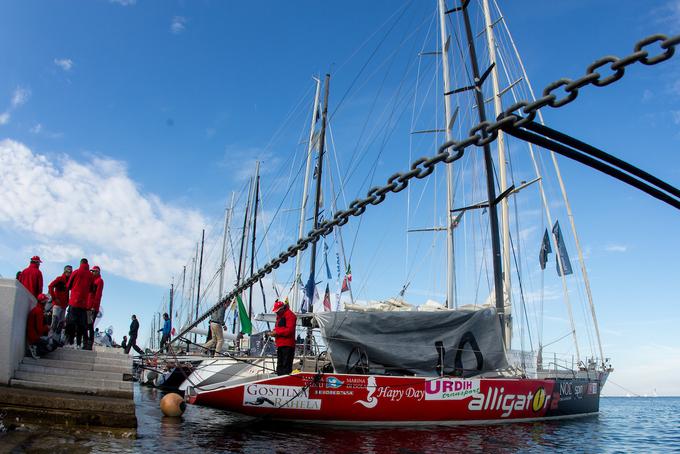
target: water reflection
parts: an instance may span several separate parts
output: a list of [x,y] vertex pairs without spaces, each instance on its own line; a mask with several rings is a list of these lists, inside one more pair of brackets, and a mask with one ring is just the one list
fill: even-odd
[[301,425],[267,420],[251,420],[218,410],[189,405],[182,418],[164,418],[158,406],[163,393],[154,389],[136,386],[135,391],[139,428],[135,439],[88,431],[35,431],[17,430],[0,434],[0,452],[70,453],[75,454],[94,452],[187,452],[305,453],[328,452],[383,454],[388,453],[502,452],[519,452],[552,451],[565,452],[658,451],[668,447],[680,447],[680,399],[603,399],[599,416],[563,421],[506,425],[409,428],[336,427]]

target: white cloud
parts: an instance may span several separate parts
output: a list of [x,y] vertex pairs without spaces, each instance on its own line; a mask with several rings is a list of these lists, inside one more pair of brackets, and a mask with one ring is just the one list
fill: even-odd
[[628,248],[627,247],[626,245],[610,244],[612,245],[608,245],[605,247],[605,251],[610,252],[626,252]]
[[177,34],[181,33],[185,30],[186,26],[187,19],[185,17],[181,16],[174,16],[172,20],[170,28],[171,28],[172,33]]
[[11,103],[11,107],[14,108],[18,107],[26,103],[31,94],[31,90],[21,87],[17,87],[14,92],[12,96]]
[[125,6],[135,5],[137,0],[110,0],[111,3],[115,3],[120,5]]
[[70,71],[72,68],[74,64],[72,60],[67,58],[59,59],[55,58],[54,61],[55,64],[65,71]]
[[651,90],[647,89],[646,88],[643,92],[642,98],[642,102],[645,103],[650,101],[654,98],[654,94]]
[[123,163],[105,158],[94,158],[89,162],[77,162],[66,156],[56,161],[34,152],[19,142],[7,139],[0,141],[0,178],[4,186],[3,202],[0,206],[0,225],[24,233],[49,260],[51,254],[63,260],[68,258],[76,260],[82,256],[88,257],[108,271],[135,281],[167,285],[171,275],[179,270],[193,250],[195,238],[206,223],[202,214],[195,210],[173,206],[164,202],[156,195],[142,193],[136,183],[130,179]]
[[37,134],[41,132],[43,128],[42,124],[38,123],[31,128],[28,130],[32,133]]
[[8,123],[10,119],[10,115],[9,112],[5,112],[1,114],[0,115],[0,125],[3,125]]

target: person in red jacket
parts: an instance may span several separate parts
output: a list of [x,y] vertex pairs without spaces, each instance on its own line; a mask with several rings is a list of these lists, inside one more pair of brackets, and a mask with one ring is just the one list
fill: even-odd
[[290,310],[287,304],[277,299],[273,305],[273,310],[276,314],[275,330],[269,332],[269,335],[275,337],[275,341],[277,349],[277,367],[276,369],[277,375],[284,375],[292,373],[292,366],[294,358],[295,344],[295,334],[297,318],[295,314]]
[[27,342],[30,354],[33,358],[38,359],[40,355],[50,351],[47,336],[49,331],[49,327],[45,322],[44,315],[45,305],[48,299],[47,295],[39,294],[37,298],[38,304],[29,312],[27,320],[26,331]]
[[22,271],[18,277],[19,282],[21,282],[27,290],[37,298],[43,291],[43,275],[39,268],[40,263],[42,262],[39,256],[34,256],[30,259],[30,263],[28,267]]
[[99,312],[101,301],[104,284],[102,277],[101,279],[100,266],[95,266],[90,270],[93,278],[88,296],[87,307],[87,324],[88,342],[87,349],[91,350],[94,340],[94,323]]
[[52,297],[53,304],[52,311],[52,316],[51,331],[56,334],[59,335],[61,331],[61,323],[65,317],[65,313],[69,300],[69,291],[67,285],[72,272],[72,265],[66,265],[62,275],[56,277],[48,286],[49,293]]
[[88,346],[87,331],[87,307],[88,297],[92,285],[93,277],[90,272],[88,260],[84,258],[81,259],[79,268],[71,274],[67,286],[70,291],[69,306],[69,323],[71,327],[68,331],[68,343],[73,344],[74,333],[77,347]]

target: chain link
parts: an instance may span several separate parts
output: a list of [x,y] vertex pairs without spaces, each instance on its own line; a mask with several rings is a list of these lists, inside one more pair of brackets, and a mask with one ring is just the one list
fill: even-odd
[[[229,293],[218,303],[181,332],[173,341],[184,335],[191,329],[207,318],[222,305],[228,304],[239,294],[282,265],[322,237],[332,232],[333,228],[345,225],[351,217],[358,217],[364,213],[368,205],[378,205],[384,201],[388,193],[397,193],[407,188],[412,178],[421,179],[427,177],[433,172],[436,165],[443,162],[451,163],[461,158],[466,148],[473,145],[480,147],[497,140],[499,130],[506,128],[518,128],[534,120],[538,110],[547,106],[559,108],[574,101],[582,88],[591,85],[598,87],[606,86],[617,81],[623,77],[626,67],[638,62],[645,65],[654,65],[670,59],[675,54],[675,48],[680,42],[680,35],[669,37],[657,33],[638,42],[634,48],[634,52],[622,58],[614,56],[606,56],[596,61],[586,68],[586,73],[580,78],[575,80],[562,78],[546,86],[541,97],[531,102],[524,100],[513,104],[502,113],[495,122],[481,122],[471,129],[468,137],[459,141],[449,141],[443,144],[435,155],[417,159],[406,172],[393,174],[384,186],[373,187],[368,192],[366,197],[353,200],[347,209],[336,212],[332,219],[325,220],[315,229],[308,232],[307,236],[288,248]],[[664,51],[650,57],[649,48],[655,43]],[[613,73],[603,78],[598,70],[608,64]],[[564,86],[565,95],[561,100],[552,92]]]

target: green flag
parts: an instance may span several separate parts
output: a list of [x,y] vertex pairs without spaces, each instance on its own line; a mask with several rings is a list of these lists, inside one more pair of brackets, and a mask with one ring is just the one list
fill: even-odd
[[238,294],[236,296],[238,307],[238,314],[241,326],[241,332],[245,334],[252,334],[252,325],[251,321],[248,316],[246,309],[242,300]]

